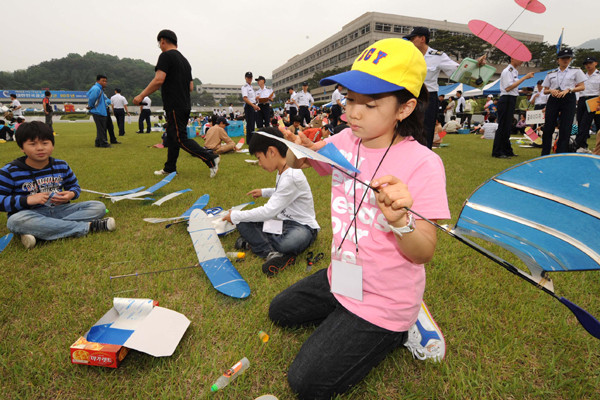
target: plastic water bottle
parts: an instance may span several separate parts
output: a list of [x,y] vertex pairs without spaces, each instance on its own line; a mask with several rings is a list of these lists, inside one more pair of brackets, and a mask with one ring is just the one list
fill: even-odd
[[244,372],[250,365],[249,360],[245,357],[238,362],[229,369],[220,377],[217,380],[211,387],[211,392],[215,392],[222,389],[228,385],[232,381]]
[[226,254],[228,258],[235,259],[244,259],[246,254],[244,253],[246,252],[227,252]]

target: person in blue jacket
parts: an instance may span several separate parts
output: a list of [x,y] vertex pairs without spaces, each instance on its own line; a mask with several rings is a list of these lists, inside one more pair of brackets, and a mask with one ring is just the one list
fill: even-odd
[[110,101],[103,91],[107,84],[107,77],[99,73],[96,78],[96,83],[87,91],[88,105],[87,107],[92,116],[95,123],[97,134],[96,133],[95,147],[107,148],[111,146],[107,139],[107,108],[110,104]]

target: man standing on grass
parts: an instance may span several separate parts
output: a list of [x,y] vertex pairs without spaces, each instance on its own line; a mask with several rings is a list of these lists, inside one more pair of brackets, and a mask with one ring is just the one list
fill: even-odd
[[160,89],[167,122],[166,130],[168,149],[168,157],[163,169],[153,172],[157,175],[166,175],[175,171],[180,148],[194,156],[200,158],[210,169],[210,178],[217,174],[220,158],[211,151],[201,146],[193,140],[188,138],[186,129],[191,109],[190,93],[193,89],[193,82],[190,63],[177,49],[177,36],[172,30],[161,30],[157,37],[158,45],[162,52],[155,68],[155,76],[145,89],[133,100],[135,105],[140,105],[145,97]]
[[107,84],[107,77],[99,73],[96,78],[96,83],[87,91],[88,104],[87,108],[92,115],[94,121],[96,126],[96,134],[95,147],[108,148],[112,146],[108,143],[107,136],[107,115],[108,99],[103,91]]
[[116,87],[115,93],[110,99],[112,108],[116,119],[119,131],[119,136],[125,136],[125,129],[124,125],[125,121],[125,114],[130,115],[127,107],[128,103],[126,98],[121,94],[121,89]]

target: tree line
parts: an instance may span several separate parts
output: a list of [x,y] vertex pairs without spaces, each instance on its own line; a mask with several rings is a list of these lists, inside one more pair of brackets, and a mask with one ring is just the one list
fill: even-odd
[[[116,56],[89,51],[84,56],[74,53],[69,54],[65,57],[43,62],[25,69],[12,72],[0,72],[0,88],[7,90],[50,90],[87,91],[95,82],[97,73],[108,76],[108,83],[105,92],[109,98],[114,93],[114,88],[120,88],[123,94],[131,105],[134,97],[142,91],[153,78],[155,74],[154,65],[142,60],[127,58],[120,58]],[[163,104],[159,91],[151,95],[152,104],[159,106]],[[203,95],[194,91],[192,95],[192,103],[197,104]],[[195,77],[194,82],[195,86],[202,83],[199,79]]]

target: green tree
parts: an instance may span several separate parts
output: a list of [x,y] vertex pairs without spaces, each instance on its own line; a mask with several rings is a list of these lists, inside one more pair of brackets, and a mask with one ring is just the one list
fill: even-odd
[[[154,66],[142,60],[127,58],[120,58],[116,56],[89,51],[84,56],[74,53],[70,53],[65,57],[43,62],[25,69],[12,72],[0,72],[0,89],[31,90],[41,90],[45,89],[54,90],[87,91],[94,83],[97,74],[105,74],[108,78],[108,84],[106,92],[108,96],[112,95],[114,88],[119,87],[131,105],[134,97],[143,90],[155,75]],[[163,104],[159,91],[151,96],[153,104],[159,106]],[[194,84],[198,86],[201,82],[198,78],[194,78]]]
[[224,101],[226,105],[232,104],[237,106],[245,104],[244,103],[241,94],[230,94],[228,95],[227,95]]

